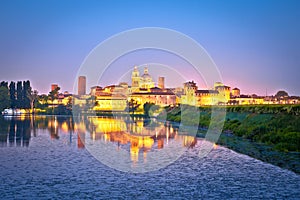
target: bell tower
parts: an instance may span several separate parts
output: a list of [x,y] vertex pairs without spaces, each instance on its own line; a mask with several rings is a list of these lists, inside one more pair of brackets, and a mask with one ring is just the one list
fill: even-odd
[[132,90],[133,92],[138,90],[140,87],[140,79],[139,72],[137,66],[135,66],[133,71],[132,74],[131,78],[132,82]]

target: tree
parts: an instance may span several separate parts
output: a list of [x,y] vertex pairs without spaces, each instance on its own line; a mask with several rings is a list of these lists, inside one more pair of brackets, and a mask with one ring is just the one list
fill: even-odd
[[129,99],[131,100],[128,102],[128,107],[129,113],[135,114],[134,113],[140,105],[141,104],[136,103],[138,102],[133,99]]
[[36,90],[34,90],[32,94],[28,95],[28,96],[30,100],[30,105],[32,113],[34,113],[34,104],[38,97],[38,91]]
[[16,108],[17,104],[16,106],[16,93],[15,82],[11,81],[10,85],[9,86],[9,90],[10,98],[11,108]]
[[23,108],[27,109],[31,108],[31,101],[32,89],[30,85],[30,81],[28,79],[27,81],[23,81]]
[[56,87],[54,90],[50,91],[48,96],[52,103],[52,114],[53,112],[53,104],[54,100],[58,98],[58,94],[59,94],[60,87]]
[[58,98],[58,94],[59,94],[60,87],[56,87],[54,90],[50,91],[48,96],[49,98],[52,102],[53,105],[53,101]]
[[16,106],[18,108],[23,108],[23,88],[22,83],[23,82],[19,81],[17,83],[17,92],[16,97],[17,95]]
[[10,106],[10,100],[8,88],[7,86],[1,84],[0,89],[0,111],[1,111],[6,108],[9,108]]
[[3,87],[8,88],[8,82],[3,81],[0,83],[0,87]]
[[91,96],[87,98],[86,101],[86,102],[83,109],[85,112],[89,112],[88,111],[93,109],[96,104],[96,98],[95,96]]
[[282,90],[280,91],[278,91],[275,96],[275,97],[279,98],[288,97],[289,96],[287,92]]
[[154,104],[155,103],[147,103],[149,102],[146,103],[143,105],[144,113],[145,116],[149,117],[153,115],[153,112],[159,110],[160,107],[159,106]]

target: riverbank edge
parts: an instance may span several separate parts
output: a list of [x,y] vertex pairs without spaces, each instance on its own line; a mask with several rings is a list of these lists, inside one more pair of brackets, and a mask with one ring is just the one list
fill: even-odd
[[251,157],[262,161],[279,167],[285,169],[292,171],[300,175],[300,152],[282,152],[274,150],[272,147],[261,143],[254,142],[244,138],[224,133],[222,133],[217,143],[217,144],[225,147],[242,154],[247,155]]
[[[283,152],[275,150],[273,147],[265,144],[252,141],[248,139],[231,134],[232,133],[222,132],[216,144],[225,147],[234,151],[238,153],[246,155],[253,158],[261,161],[267,163],[277,166],[281,168],[289,170],[295,173],[300,175],[300,152]],[[206,135],[207,128],[203,127],[198,127],[198,132],[196,135],[197,138],[205,138],[205,133]],[[177,122],[168,120],[167,122],[177,126],[181,125]]]

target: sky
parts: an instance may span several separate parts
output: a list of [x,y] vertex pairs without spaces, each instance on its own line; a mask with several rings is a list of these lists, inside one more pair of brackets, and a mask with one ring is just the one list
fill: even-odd
[[[113,35],[130,29],[146,27],[160,27],[174,30],[182,33],[192,38],[204,48],[218,67],[224,83],[232,87],[237,87],[241,89],[241,93],[246,94],[270,95],[274,94],[279,90],[285,90],[291,95],[300,95],[299,79],[300,69],[300,1],[294,0],[252,0],[204,1],[198,0],[194,1],[158,0],[143,1],[67,0],[0,0],[0,80],[10,81],[25,80],[30,80],[33,87],[41,93],[49,93],[51,83],[58,83],[62,91],[73,91],[73,87],[79,68],[87,56],[97,45]],[[169,87],[180,86],[182,80],[194,80],[199,83],[199,87],[206,87],[193,72],[185,73],[190,66],[177,62],[165,53],[144,51],[136,53],[136,57],[132,56],[128,59],[121,58],[117,61],[118,65],[113,67],[107,72],[106,79],[101,80],[99,84],[105,85],[114,84],[118,79],[112,76],[121,69],[143,64],[144,62],[165,64],[172,68],[173,64],[179,74],[184,73],[184,79],[177,79],[166,75],[166,82]],[[149,73],[156,79],[157,74],[154,69],[149,67]],[[140,59],[143,55],[146,59]]]

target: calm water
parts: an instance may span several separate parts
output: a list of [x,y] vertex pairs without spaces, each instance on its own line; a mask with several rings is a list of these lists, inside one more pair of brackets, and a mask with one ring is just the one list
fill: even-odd
[[[148,129],[148,123],[138,119],[132,124],[127,123],[126,119],[92,118],[87,126],[77,123],[67,117],[44,117],[32,119],[18,118],[0,118],[0,189],[1,199],[81,199],[85,198],[108,199],[236,199],[244,198],[293,199],[300,199],[300,176],[294,173],[234,152],[226,148],[218,146],[211,151],[207,157],[200,159],[197,155],[202,141],[190,136],[178,135],[178,128],[158,123]],[[96,145],[102,142],[114,146],[110,151],[118,152],[122,151],[128,154],[128,162],[133,166],[149,161],[152,152],[161,152],[173,143],[180,145],[185,150],[178,160],[165,167],[158,170],[144,173],[127,173],[108,167],[97,160],[88,150],[86,139]],[[131,130],[130,134],[124,130]]]

